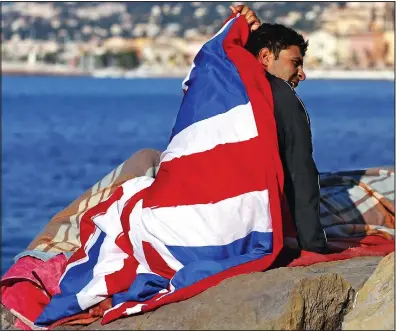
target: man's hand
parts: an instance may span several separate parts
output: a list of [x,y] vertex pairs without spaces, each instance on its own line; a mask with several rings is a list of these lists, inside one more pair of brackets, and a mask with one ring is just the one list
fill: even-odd
[[242,15],[244,15],[248,23],[251,28],[251,31],[253,31],[260,27],[260,21],[257,17],[255,12],[251,10],[248,6],[244,5],[239,5],[237,6],[230,6],[232,13],[239,13]]

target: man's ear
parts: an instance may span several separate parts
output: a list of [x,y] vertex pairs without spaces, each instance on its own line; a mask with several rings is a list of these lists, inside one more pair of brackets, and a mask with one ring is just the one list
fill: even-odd
[[272,59],[273,55],[273,53],[267,48],[262,48],[259,52],[258,57],[257,57],[259,62],[266,68],[268,67],[271,59]]

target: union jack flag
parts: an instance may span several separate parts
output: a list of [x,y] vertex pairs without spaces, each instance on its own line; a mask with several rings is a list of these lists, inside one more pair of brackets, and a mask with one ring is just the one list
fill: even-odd
[[148,177],[139,177],[128,181],[118,188],[108,199],[89,210],[83,216],[80,227],[81,247],[70,259],[60,282],[61,293],[54,296],[43,312],[35,322],[36,326],[48,326],[60,319],[80,313],[112,296],[112,308],[105,312],[102,323],[107,323],[120,317],[151,310],[168,303],[184,300],[197,294],[229,277],[244,273],[264,270],[270,266],[282,248],[281,201],[283,182],[282,166],[279,156],[271,90],[261,66],[244,47],[249,35],[249,27],[244,17],[234,14],[216,35],[203,46],[195,58],[191,71],[182,84],[185,92],[167,149],[163,152],[159,169],[155,179]]

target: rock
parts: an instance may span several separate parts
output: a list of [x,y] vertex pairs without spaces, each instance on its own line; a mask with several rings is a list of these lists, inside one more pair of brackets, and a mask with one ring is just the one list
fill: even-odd
[[8,310],[3,306],[5,305],[0,304],[1,314],[1,319],[0,330],[8,330],[15,329],[13,326],[15,322],[16,319],[14,315]]
[[298,329],[315,330],[340,330],[345,314],[349,312],[353,302],[355,292],[359,290],[374,271],[382,257],[372,256],[317,264],[306,267],[287,268],[283,267],[259,273],[253,273],[230,278],[194,297],[184,301],[163,306],[154,311],[138,315],[120,319],[106,325],[101,325],[99,320],[88,326],[61,326],[56,329],[65,330],[144,330],[167,329],[240,329],[273,330],[277,329],[294,330]]
[[255,273],[237,276],[229,279],[188,300],[163,306],[152,312],[121,319],[105,325],[101,325],[100,320],[82,329],[87,330],[138,330],[173,329],[228,329],[277,330],[281,329],[292,330],[300,329],[313,330],[339,330],[345,315],[349,310],[354,298],[355,291],[359,290],[375,269],[381,258],[377,257],[364,257],[340,261],[321,263],[307,267],[285,268],[279,268],[260,273]]
[[365,284],[358,292],[354,308],[345,317],[342,327],[343,330],[395,330],[394,317],[394,252],[382,259],[375,271]]

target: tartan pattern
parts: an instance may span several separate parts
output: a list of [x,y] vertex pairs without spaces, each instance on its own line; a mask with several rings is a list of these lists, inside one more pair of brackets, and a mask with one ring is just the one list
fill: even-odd
[[394,170],[387,168],[371,168],[366,170],[344,171],[324,174],[320,177],[321,193],[320,213],[321,221],[328,238],[348,238],[361,237],[371,235],[378,235],[388,239],[394,239]]
[[114,191],[118,187],[128,180],[141,176],[147,176],[154,177],[160,158],[160,152],[152,149],[144,149],[137,152],[98,182],[91,188],[75,200],[67,207],[54,216],[45,227],[43,231],[30,243],[27,250],[32,250],[57,253],[62,252],[75,252],[80,246],[80,238],[79,227],[82,216],[89,209],[107,199]]

